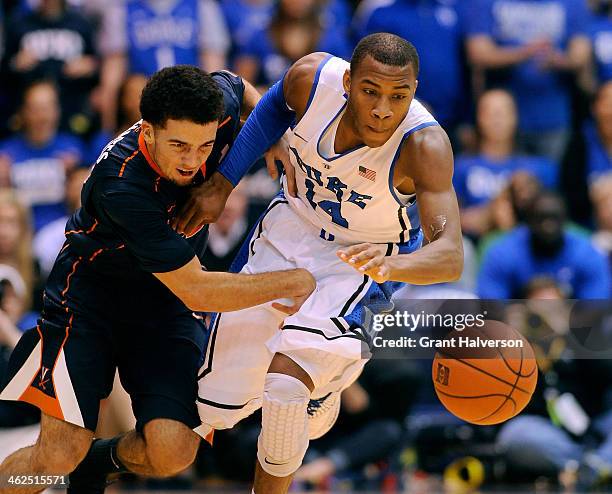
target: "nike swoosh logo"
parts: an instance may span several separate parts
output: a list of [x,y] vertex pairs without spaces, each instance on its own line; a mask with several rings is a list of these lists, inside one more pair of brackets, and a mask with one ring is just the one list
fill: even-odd
[[268,461],[267,457],[264,458],[265,463],[272,465],[279,466],[285,465],[289,462],[281,463],[275,463]]

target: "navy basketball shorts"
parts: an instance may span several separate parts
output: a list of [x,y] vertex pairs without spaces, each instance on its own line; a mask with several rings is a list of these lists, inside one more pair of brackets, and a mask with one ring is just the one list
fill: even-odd
[[[131,397],[133,411],[137,421],[137,430],[141,430],[148,421],[161,418],[177,420],[193,429],[200,424],[196,403],[198,370],[207,341],[207,331],[201,316],[186,311],[164,317],[163,311],[155,310],[155,318],[117,311],[118,304],[110,305],[113,293],[95,288],[85,276],[72,279],[74,297],[62,299],[53,296],[54,290],[47,287],[43,316],[38,325],[24,334],[11,355],[0,399],[22,401],[35,405],[48,415],[93,431],[97,426],[100,401],[110,394],[117,367],[122,385]],[[76,305],[81,305],[82,310],[74,310],[76,298]],[[55,293],[62,294],[61,285]]]

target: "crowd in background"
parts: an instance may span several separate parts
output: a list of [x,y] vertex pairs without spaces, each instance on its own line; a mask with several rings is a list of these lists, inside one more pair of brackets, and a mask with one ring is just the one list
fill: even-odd
[[[139,119],[139,94],[151,73],[173,64],[195,64],[208,71],[230,69],[265,91],[302,55],[321,50],[348,59],[358,39],[376,31],[394,32],[414,43],[421,57],[417,96],[448,132],[455,152],[454,184],[460,207],[466,257],[464,276],[458,283],[425,287],[405,287],[398,296],[400,302],[416,298],[513,299],[608,299],[612,294],[612,0],[4,0],[0,7],[1,42],[0,57],[0,370],[21,331],[35,325],[44,282],[63,243],[66,218],[80,206],[80,186],[104,145]],[[399,468],[397,444],[418,443],[408,432],[405,419],[431,391],[406,394],[406,400],[397,400],[397,385],[411,391],[429,379],[422,368],[388,360],[367,366],[363,378],[345,394],[342,425],[313,448],[297,479],[321,485],[341,473],[392,484]],[[520,448],[515,467],[557,478],[572,472],[585,485],[596,485],[612,467],[612,420],[605,413],[611,406],[610,385],[602,385],[599,404],[582,404],[599,428],[578,434],[550,421],[546,406],[485,440],[505,449],[510,460],[513,446]],[[278,187],[257,164],[231,196],[220,220],[210,228],[207,268],[226,270],[256,218]],[[200,475],[249,479],[257,432],[256,418],[225,434],[222,446],[206,453],[197,468]],[[118,429],[130,427],[129,408],[120,394],[106,407]],[[545,444],[532,445],[543,465],[523,454],[532,429],[545,430],[544,422],[552,428]],[[36,422],[36,416],[0,410],[0,428]],[[611,368],[568,370],[566,380],[573,383],[583,371],[611,381]],[[563,367],[568,359],[559,352],[542,372],[548,379],[559,361]],[[376,474],[363,475],[363,466],[377,464]]]

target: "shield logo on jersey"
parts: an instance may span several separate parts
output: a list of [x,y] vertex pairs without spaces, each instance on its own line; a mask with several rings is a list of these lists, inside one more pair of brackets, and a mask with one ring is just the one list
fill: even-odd
[[363,177],[369,180],[374,181],[375,181],[376,177],[376,172],[365,167],[361,165],[358,168],[358,174]]

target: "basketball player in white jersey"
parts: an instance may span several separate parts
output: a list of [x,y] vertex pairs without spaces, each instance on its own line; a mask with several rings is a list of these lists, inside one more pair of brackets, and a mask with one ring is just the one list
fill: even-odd
[[[279,304],[264,304],[244,310],[216,315],[203,367],[200,372],[198,407],[203,424],[200,433],[230,427],[262,406],[263,415],[254,488],[256,494],[285,493],[306,452],[309,440],[325,434],[335,422],[340,407],[340,393],[356,379],[366,361],[368,336],[364,322],[367,310],[390,309],[391,281],[425,284],[453,281],[461,276],[463,257],[457,200],[452,185],[453,156],[447,136],[427,110],[414,97],[417,86],[418,56],[412,44],[396,36],[380,32],[362,39],[356,48],[350,63],[323,53],[310,54],[294,64],[282,80],[269,91],[255,109],[213,181],[214,188],[206,206],[209,212],[221,211],[229,191],[245,173],[248,166],[291,126],[288,136],[290,157],[295,173],[297,195],[282,194],[273,200],[242,251],[241,272],[252,273],[301,267],[312,272],[318,287],[294,315],[285,314]],[[182,227],[197,220],[186,218]]]

